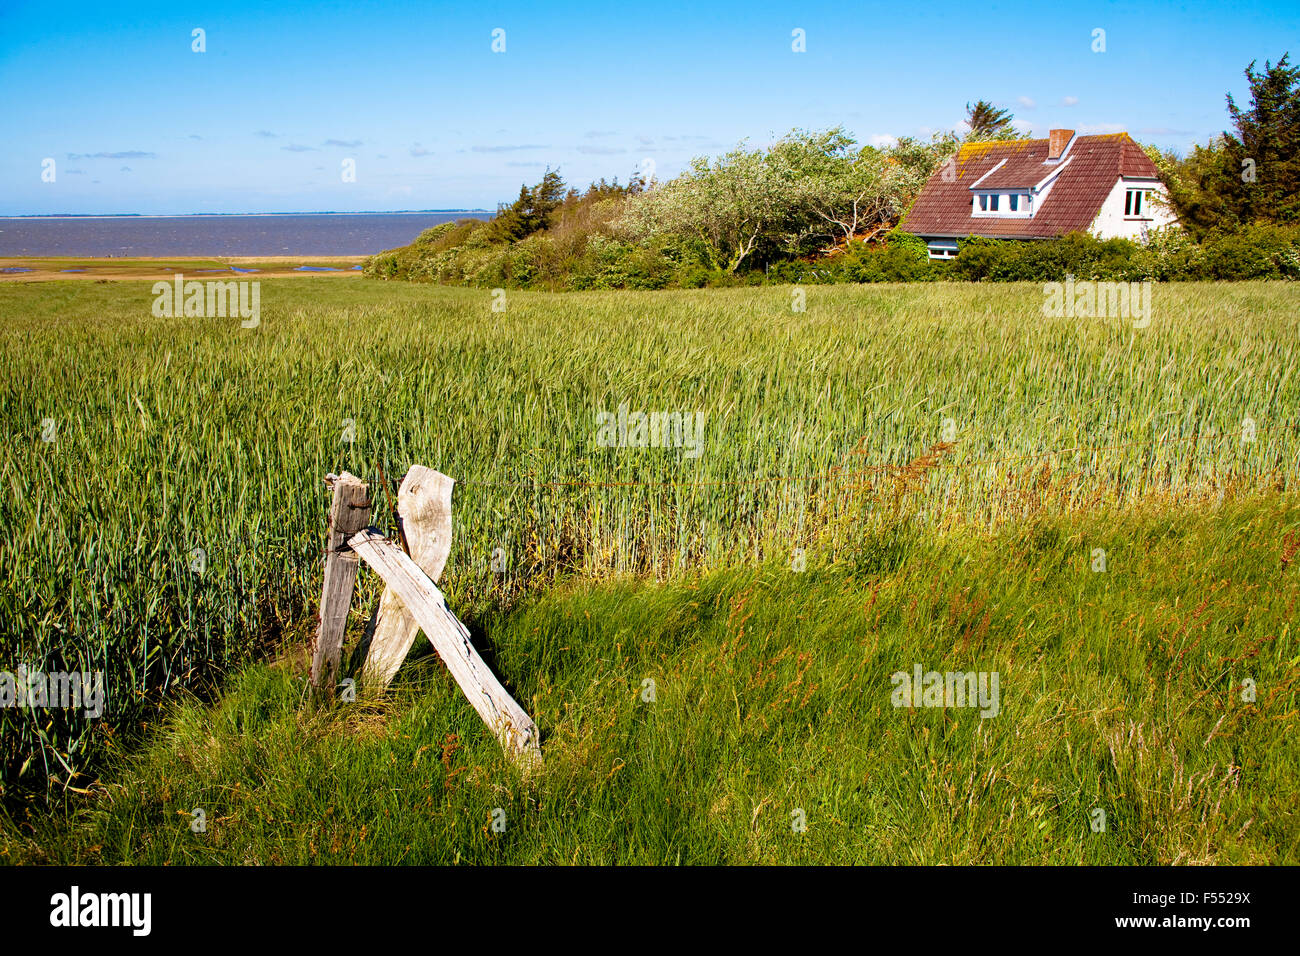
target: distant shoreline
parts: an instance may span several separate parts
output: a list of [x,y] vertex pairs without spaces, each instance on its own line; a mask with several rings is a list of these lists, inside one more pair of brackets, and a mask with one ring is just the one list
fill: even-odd
[[370,257],[365,255],[283,255],[279,256],[174,256],[101,257],[91,256],[20,256],[0,257],[0,285],[11,283],[59,281],[79,281],[174,280],[179,274],[194,280],[223,279],[317,279],[361,278],[359,267]]

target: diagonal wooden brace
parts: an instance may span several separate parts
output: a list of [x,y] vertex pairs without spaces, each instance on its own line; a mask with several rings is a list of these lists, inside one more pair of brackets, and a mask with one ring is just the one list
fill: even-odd
[[526,772],[542,766],[538,731],[533,721],[503,687],[472,645],[469,632],[447,607],[442,593],[428,576],[401,548],[374,529],[369,529],[352,536],[348,542],[352,550],[381,576],[388,587],[396,593],[419,627],[426,634],[471,704],[498,739],[509,757]]

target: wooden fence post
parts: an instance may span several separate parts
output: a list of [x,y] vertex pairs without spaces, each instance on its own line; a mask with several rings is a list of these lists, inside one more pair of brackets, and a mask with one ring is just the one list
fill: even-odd
[[[398,495],[399,519],[408,552],[417,566],[435,583],[439,580],[449,555],[452,526],[451,517],[451,500],[454,479],[421,465],[412,465],[401,483]],[[382,594],[374,628],[362,673],[362,685],[379,689],[387,686],[405,659],[420,630],[419,625],[395,590],[389,587]]]
[[370,514],[370,503],[367,484],[348,472],[336,478],[330,476],[325,480],[332,485],[333,495],[330,513],[323,588],[320,609],[320,622],[314,649],[311,674],[312,684],[319,691],[332,695],[338,683],[342,639],[351,603],[358,566],[357,555],[348,550],[347,541],[358,531],[368,526]]
[[403,550],[373,528],[351,536],[349,543],[355,553],[376,571],[401,600],[420,628],[426,634],[473,707],[498,738],[508,755],[526,771],[541,766],[541,756],[536,725],[502,686],[472,645],[468,631],[447,607],[441,591]]

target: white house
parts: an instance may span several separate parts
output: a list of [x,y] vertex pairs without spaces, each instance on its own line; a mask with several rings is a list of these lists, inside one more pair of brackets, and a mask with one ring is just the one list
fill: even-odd
[[967,143],[930,178],[901,224],[902,229],[926,239],[932,258],[945,259],[956,255],[957,239],[973,236],[1006,239],[1056,238],[1072,232],[1089,232],[1101,238],[1146,239],[1153,231],[1176,222],[1164,200],[1165,192],[1154,163],[1126,133],[1078,137],[1073,130],[1051,130],[1047,139]]

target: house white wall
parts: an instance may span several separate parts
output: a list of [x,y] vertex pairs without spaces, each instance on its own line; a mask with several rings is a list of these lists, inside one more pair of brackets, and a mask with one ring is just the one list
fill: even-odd
[[[1163,184],[1150,180],[1128,179],[1120,177],[1102,205],[1091,227],[1091,232],[1100,239],[1123,238],[1143,241],[1148,233],[1173,223],[1176,218],[1171,210],[1159,200],[1163,200],[1166,194]],[[1144,200],[1141,215],[1137,217],[1124,215],[1126,194],[1128,189],[1146,189],[1149,194]]]

